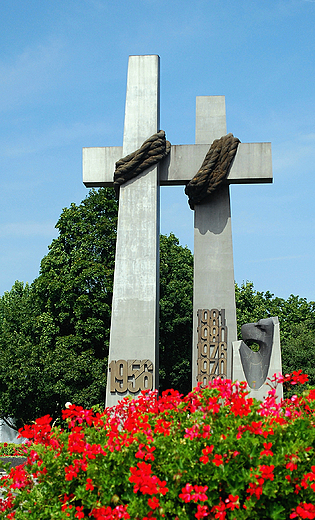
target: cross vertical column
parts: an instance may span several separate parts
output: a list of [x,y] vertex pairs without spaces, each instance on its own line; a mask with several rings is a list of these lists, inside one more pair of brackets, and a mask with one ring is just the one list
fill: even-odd
[[[219,344],[217,354],[220,359],[220,350],[225,338],[227,359],[225,366],[226,377],[231,378],[232,370],[232,342],[237,339],[236,311],[235,298],[233,257],[229,184],[223,184],[209,201],[204,204],[196,205],[194,211],[194,277],[193,322],[192,387],[197,386],[197,376],[200,381],[200,364],[204,365],[204,373],[211,376],[211,367],[215,368],[215,363],[207,361],[215,351],[215,343]],[[225,101],[224,96],[204,96],[196,98],[196,144],[210,143],[226,134]],[[219,321],[225,327],[225,334],[224,338],[209,340],[209,352],[200,353],[201,346],[197,347],[201,334],[212,335],[209,323],[209,316],[205,314],[201,319],[201,310],[211,311],[213,309],[222,312]],[[218,329],[212,334],[218,337]],[[218,321],[216,317],[216,326],[218,326]]]
[[[128,394],[136,396],[142,388],[158,388],[158,333],[159,249],[159,196],[158,167],[154,166],[120,187],[112,310],[106,400],[106,406],[113,406],[123,397]],[[139,148],[146,139],[159,130],[159,56],[129,56],[123,147],[123,157]]]

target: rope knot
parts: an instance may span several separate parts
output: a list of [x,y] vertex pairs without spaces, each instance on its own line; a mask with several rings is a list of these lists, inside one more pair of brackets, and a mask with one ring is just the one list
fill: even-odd
[[195,204],[201,204],[207,202],[209,197],[222,183],[228,175],[233,160],[236,154],[238,145],[241,141],[230,133],[218,139],[214,140],[199,170],[190,182],[186,185],[185,192],[189,199],[189,204],[191,209],[194,209]]
[[165,133],[162,129],[160,131],[153,135],[145,141],[139,149],[116,162],[116,168],[114,174],[114,186],[117,197],[118,197],[120,185],[135,177],[147,169],[161,160],[170,152],[171,146],[170,142],[166,140]]

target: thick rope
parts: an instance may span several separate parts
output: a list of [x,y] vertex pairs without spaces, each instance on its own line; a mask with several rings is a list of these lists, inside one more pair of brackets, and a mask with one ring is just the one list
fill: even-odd
[[236,154],[238,145],[240,143],[239,139],[235,137],[230,133],[218,139],[214,140],[199,170],[190,182],[186,185],[185,192],[189,199],[189,204],[192,210],[196,204],[206,203],[209,197],[222,183],[228,174],[233,160]]
[[166,140],[164,131],[160,130],[159,132],[153,135],[143,143],[139,149],[116,162],[116,167],[114,175],[114,186],[117,197],[118,197],[120,185],[135,177],[153,165],[157,163],[162,159],[170,152],[171,146],[170,142]]

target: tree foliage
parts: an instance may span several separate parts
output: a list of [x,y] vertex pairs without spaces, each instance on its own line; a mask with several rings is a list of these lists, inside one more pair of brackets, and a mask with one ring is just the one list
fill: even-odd
[[169,237],[161,235],[160,244],[160,386],[162,391],[174,387],[186,395],[191,389],[191,362],[192,320],[193,310],[192,305],[193,283],[193,257],[191,251],[186,247],[181,247],[177,238],[172,233]]
[[[16,282],[10,291],[0,297],[0,417],[15,417],[18,426],[48,412],[53,418],[58,417],[65,402],[70,401],[87,408],[104,402],[108,354],[117,218],[117,202],[113,190],[102,188],[90,191],[81,204],[64,209],[56,225],[59,235],[49,247],[49,252],[42,260],[39,275],[31,285]],[[173,387],[186,395],[190,389],[191,383],[192,300],[193,294],[193,256],[189,249],[181,247],[177,238],[171,234],[160,238],[160,391]],[[311,384],[315,384],[315,303],[292,295],[287,300],[276,297],[269,292],[256,292],[251,281],[236,287],[236,298],[238,326],[270,316],[279,316],[284,373],[301,369],[309,374]]]
[[[17,282],[0,300],[0,417],[15,417],[18,425],[48,413],[54,418],[59,416],[66,402],[70,401],[88,408],[96,404],[104,402],[105,394],[115,251],[117,216],[117,201],[112,189],[92,190],[80,205],[71,204],[69,208],[64,209],[56,225],[59,235],[49,247],[49,253],[42,259],[39,276],[30,286]],[[161,285],[160,342],[161,390],[173,385],[186,394],[190,388],[190,372],[192,313],[192,282],[193,258],[189,248],[182,248],[174,235],[161,237]]]
[[68,400],[90,406],[104,401],[109,335],[117,217],[117,201],[112,190],[104,189],[97,191],[93,190],[79,206],[73,204],[68,208],[64,209],[56,226],[60,235],[50,244],[48,254],[43,258],[38,278],[29,287],[17,282],[9,293],[5,293],[0,302],[0,415],[15,417],[18,425],[23,421],[28,421],[46,412],[56,418]]

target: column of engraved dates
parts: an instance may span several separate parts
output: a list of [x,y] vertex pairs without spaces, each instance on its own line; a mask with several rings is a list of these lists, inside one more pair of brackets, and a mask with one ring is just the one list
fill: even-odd
[[197,346],[198,352],[198,360],[197,358],[198,369],[197,382],[199,382],[204,386],[217,377],[224,379],[227,377],[227,329],[225,317],[225,309],[217,310],[219,309],[198,309],[198,342]]

